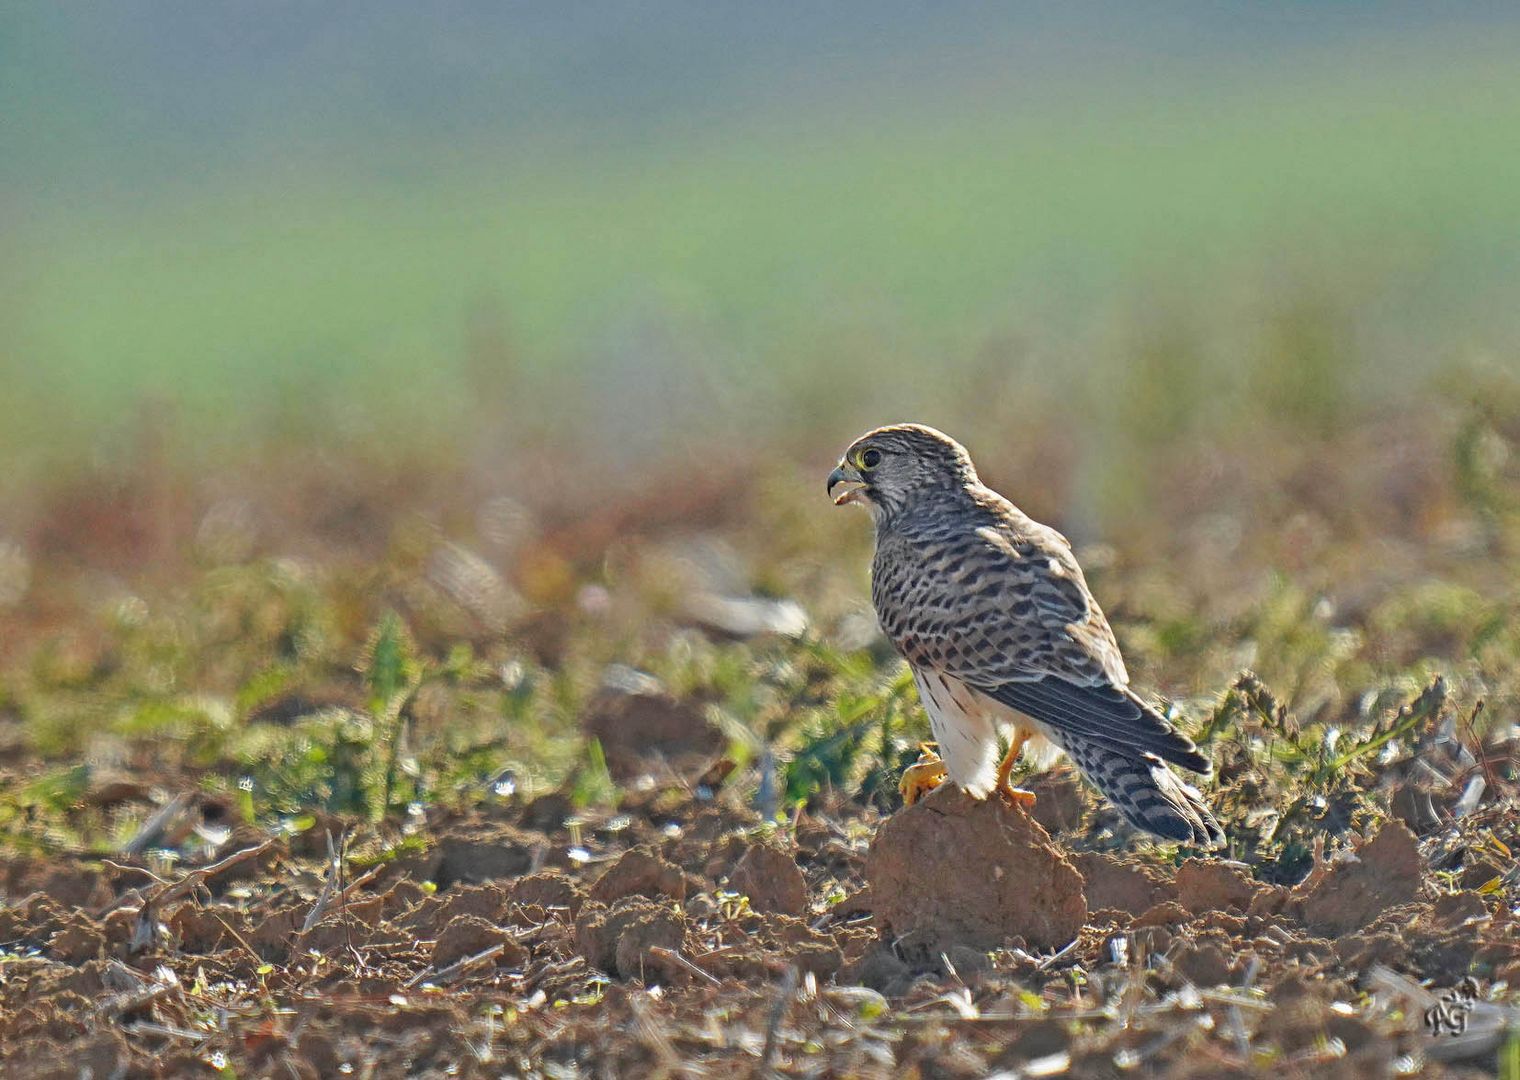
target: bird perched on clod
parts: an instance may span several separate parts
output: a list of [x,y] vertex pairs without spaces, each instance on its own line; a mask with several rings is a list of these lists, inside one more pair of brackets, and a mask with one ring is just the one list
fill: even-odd
[[[1203,775],[1211,765],[1188,738],[1134,692],[1111,629],[1065,539],[980,482],[968,452],[951,437],[925,425],[901,424],[878,428],[855,440],[827,480],[835,504],[862,503],[870,509],[877,528],[871,594],[882,629],[911,668],[939,750],[905,771],[901,790],[910,804],[947,777],[976,799],[996,793],[1011,801],[1033,802],[1033,794],[1010,786],[1009,775],[1022,750],[1046,765],[1063,751],[1094,786],[1136,827],[1162,837],[1212,848],[1224,843],[1222,830],[1199,794],[1168,767],[1169,763]],[[999,759],[999,733],[1008,737],[1008,752]]]

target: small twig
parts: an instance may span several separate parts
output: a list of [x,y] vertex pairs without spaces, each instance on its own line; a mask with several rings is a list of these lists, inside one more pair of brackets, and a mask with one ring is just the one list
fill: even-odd
[[[1236,1046],[1237,1053],[1243,1061],[1250,1061],[1250,1040],[1244,1024],[1243,1018],[1238,1002],[1231,1001],[1228,1007],[1229,1030]],[[1241,990],[1249,990],[1254,983],[1260,966],[1259,956],[1252,954],[1241,982]]]
[[780,1050],[780,1026],[785,1015],[787,1007],[796,991],[800,979],[798,967],[790,965],[781,981],[769,1014],[761,1063],[761,1072],[768,1075],[775,1073],[775,1062]]
[[232,938],[248,955],[256,966],[263,962],[262,958],[241,935],[225,920],[215,912],[211,912],[212,915]]
[[1074,938],[1071,942],[1056,952],[1040,960],[1036,965],[1036,971],[1046,971],[1068,956],[1077,948],[1080,938]]
[[351,881],[345,886],[339,899],[341,903],[347,903],[358,890],[372,881],[385,869],[385,864],[381,863],[374,866],[367,871]]
[[216,863],[191,871],[177,882],[166,882],[147,894],[138,888],[116,899],[97,911],[98,918],[127,905],[135,900],[139,900],[146,906],[157,906],[174,900],[193,891],[196,887],[222,874],[240,864],[263,854],[276,844],[276,839],[271,838],[258,845],[234,853]]
[[1161,1033],[1138,1049],[1132,1050],[1122,1050],[1115,1056],[1114,1061],[1121,1069],[1137,1067],[1154,1058],[1182,1038],[1191,1034],[1192,1029],[1186,1026],[1178,1026]]
[[724,945],[698,954],[693,958],[698,961],[710,961],[748,955],[745,949],[736,944],[734,945]]
[[1470,714],[1462,719],[1466,734],[1471,743],[1474,755],[1483,771],[1488,790],[1497,793],[1501,790],[1498,784],[1484,745],[1476,734],[1475,724],[1485,707],[1485,699],[1478,698]]
[[530,997],[539,990],[543,984],[551,979],[561,977],[569,977],[573,974],[580,974],[587,966],[583,957],[577,955],[558,963],[550,962],[543,965],[525,979],[522,992],[525,997]]
[[506,943],[502,942],[478,953],[461,959],[436,972],[429,969],[418,973],[403,985],[408,989],[416,986],[425,981],[430,981],[436,985],[449,981],[474,965],[490,960],[501,954],[506,947]]
[[198,1032],[151,1021],[138,1021],[123,1029],[129,1034],[148,1034],[203,1043],[215,1036],[215,1032]]
[[335,848],[330,831],[326,835],[330,860],[329,869],[322,891],[305,920],[299,933],[303,935],[308,933],[318,924],[325,913],[338,884],[346,836]]
[[171,991],[179,988],[178,982],[171,976],[151,982],[122,966],[120,970],[137,983],[136,987],[116,994],[102,1002],[95,1011],[96,1018],[102,1020],[116,1020],[126,1013],[133,1011]]
[[1258,1011],[1270,1011],[1275,1007],[1271,1002],[1253,997],[1228,988],[1222,989],[1213,988],[1198,991],[1202,1000],[1210,1003],[1257,1010]]
[[629,997],[629,1005],[634,1018],[634,1026],[640,1041],[656,1058],[657,1068],[645,1074],[651,1080],[663,1080],[681,1071],[681,1058],[668,1034],[657,1020],[652,1016],[644,998],[636,995]]
[[172,884],[169,880],[162,877],[145,868],[116,862],[103,858],[99,860],[103,866],[119,873],[137,873],[152,879],[155,883],[165,886]]
[[123,853],[129,855],[138,855],[157,844],[167,833],[171,824],[187,810],[192,800],[192,794],[185,792],[181,792],[150,816],[131,839],[122,848]]
[[1316,888],[1319,884],[1332,871],[1332,863],[1325,856],[1326,843],[1324,833],[1318,833],[1313,837],[1311,869],[1304,879],[1295,888],[1296,894],[1302,896]]
[[[905,1011],[893,1014],[892,1023],[896,1025],[945,1023],[1004,1024],[1028,1020],[1030,1015],[1003,1011],[970,1015],[956,1015],[952,1017],[941,1011],[930,1013]],[[1061,1014],[1061,1020],[1101,1017],[1106,1018],[1109,1014],[1104,1010],[1096,1009]],[[927,1004],[947,1004],[942,999]]]
[[720,980],[685,957],[677,950],[670,949],[662,946],[653,945],[648,948],[649,954],[660,960],[673,963],[689,973],[715,986],[721,985]]
[[271,838],[256,846],[236,852],[213,864],[190,872],[182,879],[145,898],[145,903],[162,904],[188,894],[196,888],[234,867],[257,857],[273,847],[277,840]]

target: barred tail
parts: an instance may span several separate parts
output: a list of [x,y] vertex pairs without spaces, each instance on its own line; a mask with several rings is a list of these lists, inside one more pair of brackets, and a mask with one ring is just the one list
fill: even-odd
[[1159,757],[1149,753],[1126,754],[1105,743],[1068,735],[1064,741],[1067,753],[1080,770],[1134,827],[1158,836],[1207,848],[1220,847],[1224,841],[1223,831],[1196,789],[1181,781]]

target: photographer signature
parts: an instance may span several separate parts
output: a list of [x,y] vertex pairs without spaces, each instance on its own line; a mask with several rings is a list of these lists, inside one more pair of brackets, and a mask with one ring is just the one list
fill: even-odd
[[1424,1022],[1427,1029],[1432,1035],[1461,1035],[1466,1032],[1469,1017],[1479,997],[1479,989],[1475,979],[1466,976],[1455,988],[1444,992],[1424,1013]]

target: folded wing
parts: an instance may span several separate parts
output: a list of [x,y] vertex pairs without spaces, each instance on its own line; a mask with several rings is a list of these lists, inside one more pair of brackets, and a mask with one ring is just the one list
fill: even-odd
[[1011,680],[995,685],[973,684],[999,702],[1045,724],[1059,734],[1069,734],[1131,754],[1147,753],[1195,772],[1208,774],[1211,765],[1189,738],[1179,733],[1165,718],[1126,687],[1082,685],[1049,675],[1037,678]]

